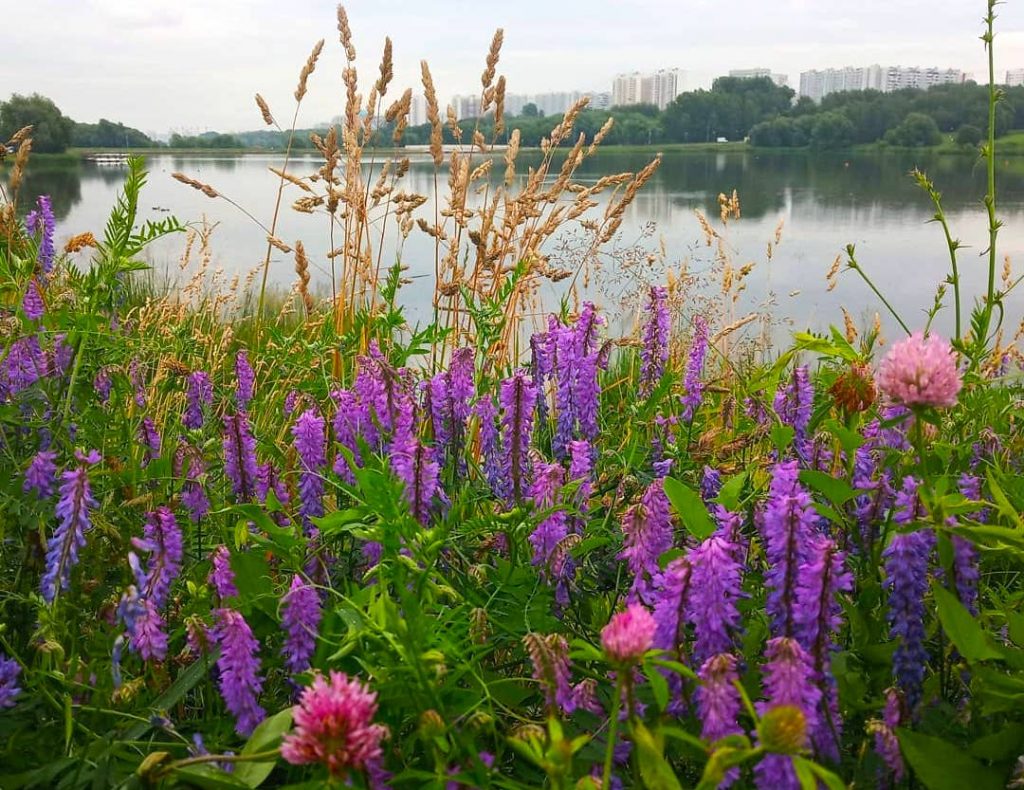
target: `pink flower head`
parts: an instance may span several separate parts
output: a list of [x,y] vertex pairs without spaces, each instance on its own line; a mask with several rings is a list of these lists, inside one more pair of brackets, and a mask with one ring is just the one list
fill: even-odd
[[616,613],[602,631],[602,645],[607,656],[615,663],[636,663],[652,646],[657,624],[650,612],[641,604],[632,604],[623,611]]
[[892,399],[910,406],[949,407],[955,405],[962,383],[952,348],[946,340],[934,335],[925,338],[921,332],[915,332],[907,339],[893,345],[881,363],[877,380],[879,388]]
[[303,692],[298,705],[293,708],[294,732],[284,737],[281,752],[285,760],[295,765],[319,762],[326,765],[332,777],[344,778],[350,769],[363,770],[382,753],[380,742],[388,733],[386,726],[371,723],[377,711],[376,692],[372,692],[356,678],[350,680],[345,674],[331,671],[329,680],[319,673]]

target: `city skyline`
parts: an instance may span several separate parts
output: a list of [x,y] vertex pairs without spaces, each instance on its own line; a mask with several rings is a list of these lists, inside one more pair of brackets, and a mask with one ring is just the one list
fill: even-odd
[[[735,0],[729,11],[730,25],[692,26],[685,19],[721,8],[711,0],[687,0],[685,15],[669,0],[638,0],[616,4],[596,16],[579,0],[553,5],[526,0],[512,12],[504,4],[441,0],[427,8],[393,0],[349,2],[363,92],[375,76],[385,33],[395,42],[395,95],[407,86],[420,89],[419,61],[428,59],[441,97],[477,93],[485,51],[496,26],[506,30],[498,71],[506,76],[510,93],[521,95],[609,90],[615,74],[677,67],[687,72],[687,89],[710,85],[712,77],[759,67],[787,76],[794,89],[800,72],[880,63],[951,67],[985,78],[985,54],[980,42],[982,3],[936,4],[923,0],[894,3],[864,0],[854,6],[838,0],[780,0],[769,8],[752,0]],[[312,125],[338,115],[343,100],[339,76],[344,63],[334,28],[334,2],[302,0],[286,8],[261,0],[180,0],[173,9],[108,0],[40,0],[31,6],[17,5],[5,12],[7,58],[0,64],[0,82],[6,94],[41,92],[77,121],[94,122],[103,116],[147,131],[186,128],[240,131],[261,126],[252,96],[259,91],[281,118],[290,117],[296,77],[313,43],[322,36],[327,42],[300,116],[299,125]],[[1024,6],[1009,3],[998,7],[997,77],[1024,67]],[[461,25],[453,28],[446,19],[457,16]]]

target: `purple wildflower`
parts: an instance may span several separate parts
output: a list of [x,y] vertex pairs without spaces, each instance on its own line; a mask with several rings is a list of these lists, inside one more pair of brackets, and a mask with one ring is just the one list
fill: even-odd
[[479,438],[484,474],[494,494],[501,499],[507,499],[509,495],[508,481],[504,479],[501,473],[501,462],[500,439],[497,424],[497,411],[493,398],[489,395],[484,395],[475,403],[473,410],[479,422]]
[[71,570],[78,561],[80,549],[85,546],[85,534],[91,529],[90,510],[99,506],[92,494],[87,472],[87,467],[100,461],[99,452],[92,451],[87,454],[76,453],[78,465],[62,474],[56,513],[59,523],[47,545],[46,568],[41,581],[41,589],[44,600],[52,604],[60,590],[68,590]]
[[45,311],[45,307],[41,291],[36,278],[32,278],[29,282],[22,300],[22,309],[26,317],[32,321],[39,321],[42,317]]
[[689,561],[683,557],[677,557],[667,565],[661,577],[661,583],[653,609],[653,615],[657,623],[654,643],[655,647],[667,651],[676,659],[681,659],[683,655],[681,650],[685,632],[685,613],[691,592],[691,577],[692,571]]
[[471,413],[470,402],[475,393],[474,379],[475,371],[475,360],[473,348],[461,348],[454,352],[449,368],[447,393],[450,403],[450,411],[452,419],[452,446],[455,453],[461,452],[466,423]]
[[55,255],[54,241],[56,222],[50,197],[46,195],[40,195],[37,199],[37,208],[28,214],[25,220],[26,226],[30,233],[40,235],[37,257],[40,269],[44,275],[48,275],[52,269]]
[[452,418],[448,393],[448,379],[445,373],[438,373],[427,381],[422,382],[422,388],[424,397],[423,410],[429,421],[434,445],[439,451],[439,455],[443,457],[451,440],[452,424]]
[[[183,555],[182,535],[173,513],[169,508],[163,506],[147,515],[142,538],[132,538],[132,544],[136,549],[149,555],[145,571],[137,575],[137,581],[141,596],[152,602],[156,609],[162,608],[167,601],[171,585],[180,572]],[[134,555],[130,553],[129,558],[133,561]],[[132,563],[137,565],[137,559]]]
[[230,553],[226,546],[220,545],[214,551],[211,558],[212,568],[209,577],[209,581],[215,588],[220,598],[237,597],[239,593],[235,585],[235,576],[230,564]]
[[640,379],[640,396],[646,397],[663,375],[669,354],[670,317],[667,304],[667,288],[660,286],[651,286],[648,299],[644,307],[647,318],[643,335],[643,342],[640,354],[641,358]]
[[190,518],[194,523],[198,523],[209,512],[210,504],[201,479],[206,473],[205,463],[200,453],[194,452],[190,458],[187,476],[181,491],[181,502],[188,509]]
[[710,743],[730,735],[742,734],[742,730],[738,723],[741,701],[739,693],[735,685],[739,678],[736,659],[732,654],[722,653],[710,657],[701,665],[698,675],[701,682],[696,692],[698,710],[702,725],[701,737]]
[[258,703],[258,697],[263,685],[263,679],[259,676],[260,663],[258,655],[259,645],[243,616],[232,609],[222,608],[215,611],[217,621],[213,630],[213,636],[221,651],[217,662],[220,691],[227,708],[236,718],[236,732],[246,738],[265,717],[265,711]]
[[663,481],[659,479],[649,485],[638,504],[631,506],[623,516],[622,527],[624,535],[624,547],[618,558],[626,560],[634,579],[630,594],[630,601],[651,602],[654,591],[654,581],[658,573],[658,558],[672,547],[673,535],[669,501],[664,492]]
[[322,615],[320,599],[315,588],[304,580],[299,574],[294,574],[289,591],[284,598],[281,622],[287,634],[282,650],[286,666],[291,673],[296,674],[308,669],[315,649],[319,625]]
[[778,416],[783,423],[794,428],[796,438],[799,442],[806,439],[813,410],[814,389],[809,376],[809,369],[805,366],[796,366],[787,384],[779,389],[775,396],[774,403],[774,408]]
[[768,499],[761,514],[761,519],[769,568],[765,576],[765,585],[768,590],[766,609],[772,623],[772,632],[779,636],[796,636],[796,599],[799,567],[807,560],[807,550],[815,530],[816,515],[813,509],[811,498],[797,480],[798,471],[796,461],[778,463],[774,468]]
[[585,440],[573,440],[569,445],[570,465],[567,479],[580,482],[575,494],[575,502],[577,507],[585,516],[589,506],[589,502],[593,489],[593,456],[594,452],[591,444]]
[[160,435],[156,428],[152,418],[147,416],[141,421],[138,434],[138,439],[144,450],[144,454],[141,464],[144,467],[154,460],[160,457],[161,440]]
[[130,646],[144,660],[152,660],[161,661],[166,658],[168,646],[168,639],[165,629],[165,622],[153,600],[147,599],[140,599],[139,604],[141,610],[138,616],[134,618],[129,627],[129,632],[131,637]]
[[[980,576],[978,550],[971,541],[954,534],[951,539],[953,550],[953,567],[956,589],[961,603],[973,614],[977,614],[978,583]],[[959,478],[960,493],[966,498],[973,501],[982,500],[982,482],[980,477],[966,473]],[[986,514],[983,510],[970,515],[974,519],[982,522],[986,521]]]
[[[925,645],[924,612],[924,598],[928,589],[928,570],[935,539],[931,529],[922,529],[914,532],[893,534],[889,545],[884,552],[886,577],[883,584],[889,591],[889,608],[890,636],[899,640],[893,659],[893,671],[900,689],[904,692],[910,709],[914,710],[921,698],[928,656]],[[917,480],[907,476],[896,501],[897,512],[893,520],[899,524],[907,524],[916,520],[922,516],[920,500],[917,495]]]
[[900,692],[893,687],[886,690],[886,701],[882,720],[874,720],[868,724],[868,731],[875,734],[875,751],[885,764],[892,775],[892,779],[897,783],[901,782],[905,773],[905,767],[895,730],[906,723],[907,718]]
[[710,466],[706,466],[703,468],[700,486],[701,497],[706,505],[710,505],[720,492],[722,485],[721,475],[717,470]]
[[[360,407],[357,396],[349,390],[339,390],[331,394],[337,406],[333,423],[335,440],[352,454],[355,465],[361,467],[362,461],[358,440],[364,437],[363,411]],[[341,479],[350,484],[355,484],[355,476],[346,456],[339,452],[336,456],[332,469]]]
[[704,389],[703,374],[706,354],[708,346],[708,327],[706,319],[699,315],[694,318],[694,332],[684,380],[685,395],[681,398],[684,407],[683,419],[688,422],[692,420],[702,401]]
[[[800,710],[804,715],[807,733],[814,731],[818,725],[818,709],[822,693],[811,681],[813,671],[811,658],[796,640],[785,637],[776,637],[768,641],[765,653],[767,661],[763,666],[764,678],[763,682],[766,701],[757,704],[758,714],[763,715],[772,708],[783,706],[791,706]],[[769,754],[756,766],[755,773],[758,787],[773,790],[780,788],[799,788],[800,784],[796,778],[789,755]]]
[[423,525],[428,524],[433,506],[434,497],[440,493],[439,482],[440,468],[433,448],[428,447],[415,437],[409,437],[400,446],[396,441],[393,445],[391,453],[391,465],[396,475],[404,485],[404,494],[413,516]]
[[223,447],[225,472],[232,484],[232,492],[238,500],[248,500],[254,495],[257,473],[257,466],[255,453],[256,443],[252,435],[247,415],[243,411],[232,415],[225,415],[223,419],[224,429]]
[[266,504],[271,492],[280,504],[285,505],[291,500],[287,487],[272,463],[268,462],[258,465],[255,491],[257,499],[262,503]]
[[522,639],[533,665],[533,678],[544,685],[545,698],[548,709],[554,711],[560,708],[565,715],[571,714],[576,708],[577,700],[570,682],[569,645],[565,638],[558,634],[541,635],[536,633],[529,633]]
[[[559,544],[568,534],[567,518],[565,512],[559,509],[544,518],[528,538],[534,550],[533,564],[548,567]],[[564,470],[559,463],[546,463],[541,461],[535,464],[534,479],[530,493],[535,507],[539,510],[549,510],[559,503],[559,495],[564,482]]]
[[195,371],[188,376],[186,397],[187,403],[186,411],[183,420],[183,424],[186,428],[194,430],[202,427],[204,419],[203,414],[204,407],[209,407],[213,401],[213,392],[212,383],[208,374],[203,371]]
[[112,383],[110,376],[108,367],[102,367],[97,373],[93,381],[93,385],[100,403],[105,405],[109,400]]
[[521,501],[530,487],[528,455],[533,428],[534,415],[536,404],[536,390],[532,381],[523,370],[517,370],[514,375],[501,383],[499,398],[502,407],[503,451],[501,458],[501,475],[508,484],[508,491],[512,500]]
[[688,554],[691,567],[691,593],[687,604],[687,619],[695,626],[693,655],[694,661],[701,664],[716,654],[731,652],[734,647],[735,634],[740,626],[740,616],[736,603],[741,594],[741,578],[742,568],[737,559],[737,547],[721,534],[716,534],[706,540]]
[[324,492],[324,483],[323,472],[326,465],[326,452],[325,421],[315,409],[309,409],[300,415],[291,431],[294,438],[294,446],[298,455],[300,470],[298,487],[299,491],[299,512],[307,534],[313,529],[311,518],[324,516],[323,498]]
[[139,408],[144,408],[147,402],[147,398],[145,386],[144,372],[138,360],[134,357],[129,364],[129,380],[133,390],[134,401]]
[[16,699],[21,692],[18,682],[21,671],[21,665],[16,661],[0,652],[0,709],[14,707]]
[[292,389],[286,395],[283,405],[283,415],[287,418],[293,414],[297,405],[300,393],[296,390]]
[[24,474],[23,490],[26,494],[34,488],[40,498],[49,498],[55,490],[56,461],[57,453],[51,450],[41,450],[33,456]]
[[578,364],[575,338],[571,328],[556,323],[549,331],[549,356],[552,360],[553,369],[556,379],[555,390],[556,426],[552,441],[552,448],[556,457],[560,458],[564,457],[569,441],[573,438],[576,416],[573,399],[574,393],[574,378]]
[[235,361],[236,377],[236,405],[239,410],[246,410],[253,397],[254,391],[255,374],[248,358],[247,352],[243,349],[237,352]]

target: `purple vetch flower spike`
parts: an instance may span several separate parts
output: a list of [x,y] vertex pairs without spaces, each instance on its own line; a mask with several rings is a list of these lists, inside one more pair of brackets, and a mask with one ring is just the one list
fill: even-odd
[[[569,445],[570,464],[567,478],[571,481],[581,481],[575,493],[575,503],[578,509],[585,515],[589,507],[589,501],[593,491],[593,460],[594,450],[591,444],[585,440],[573,440]],[[582,524],[577,525],[581,532]]]
[[204,407],[209,407],[213,401],[213,392],[212,383],[208,374],[203,371],[195,371],[188,376],[186,398],[187,404],[185,414],[183,418],[183,424],[186,428],[194,430],[202,427],[204,419]]
[[550,343],[552,347],[553,369],[556,381],[555,390],[556,424],[552,440],[552,449],[556,458],[564,458],[569,443],[574,435],[576,420],[576,407],[574,401],[575,389],[574,384],[579,363],[575,336],[570,328],[556,323],[549,331]]
[[647,316],[643,334],[643,341],[640,353],[641,360],[640,377],[640,397],[647,397],[663,376],[669,356],[669,341],[671,321],[667,303],[667,289],[662,286],[651,286],[644,311]]
[[507,480],[511,501],[521,502],[529,489],[529,451],[534,424],[534,416],[536,405],[536,388],[527,374],[521,369],[501,383],[499,397],[502,410],[502,445],[501,468],[502,476]]
[[[818,726],[818,712],[822,693],[812,681],[812,659],[794,638],[776,637],[769,640],[765,652],[766,662],[763,667],[764,676],[763,685],[766,700],[757,704],[758,714],[763,715],[773,708],[786,705],[798,708],[804,715],[807,733],[813,732]],[[799,788],[789,755],[769,754],[756,766],[755,773],[758,787],[765,790],[781,788]]]
[[109,401],[112,384],[108,367],[104,366],[98,371],[93,381],[93,385],[100,403],[104,405]]
[[[389,401],[385,386],[385,372],[383,360],[371,354],[371,356],[361,356],[357,358],[358,370],[353,389],[362,410],[361,421],[364,425],[363,436],[368,445],[379,450],[383,442],[381,433],[389,434],[391,427]],[[370,351],[377,349],[375,344]]]
[[775,465],[768,499],[760,516],[766,547],[769,569],[765,575],[765,585],[768,591],[766,606],[772,625],[772,632],[778,636],[795,637],[797,633],[796,611],[798,571],[806,560],[811,538],[815,533],[817,516],[813,508],[811,498],[798,482],[798,467],[796,461],[788,461]]
[[233,495],[239,500],[249,500],[253,497],[258,472],[255,453],[256,443],[252,435],[247,415],[243,411],[232,415],[225,415],[223,419],[224,429],[223,447],[225,473],[231,482]]
[[545,391],[545,386],[553,372],[552,365],[552,357],[547,333],[534,333],[530,339],[531,354],[530,373],[537,387],[537,410],[539,422],[546,423],[548,416],[548,403]]
[[255,374],[248,358],[247,351],[243,349],[237,352],[235,361],[236,379],[236,405],[239,410],[247,410],[254,393]]
[[[551,582],[562,582],[557,576],[555,565],[559,566],[558,570],[571,570],[571,566],[565,562],[555,562],[562,558],[561,545],[569,533],[568,518],[565,510],[559,509],[546,516],[529,536],[530,543],[533,548],[533,564],[541,567],[541,575]],[[565,481],[563,467],[557,463],[546,463],[542,461],[535,464],[534,480],[529,493],[537,510],[548,510],[560,503],[560,493]]]
[[271,491],[281,505],[289,504],[290,496],[287,487],[274,467],[272,463],[268,462],[257,466],[256,497],[262,503],[266,504]]
[[[354,463],[358,467],[363,464],[358,440],[365,437],[364,432],[367,426],[363,423],[364,410],[360,407],[357,396],[349,390],[339,390],[331,393],[336,405],[336,411],[333,423],[335,440],[352,454]],[[355,484],[355,476],[347,458],[343,453],[337,453],[333,466],[334,472],[346,483]]]
[[[893,659],[893,672],[898,685],[905,695],[910,710],[914,711],[921,699],[928,657],[925,645],[924,612],[924,599],[929,586],[928,573],[931,556],[935,543],[934,533],[928,528],[912,532],[894,534],[884,553],[886,577],[882,585],[889,590],[889,608],[890,636],[899,640]],[[918,483],[913,477],[907,477],[896,500],[897,512],[893,520],[898,524],[908,524],[923,517],[923,510],[917,493]]]
[[308,409],[300,415],[291,431],[294,438],[294,445],[299,461],[299,512],[307,535],[314,528],[310,518],[323,516],[324,479],[323,474],[326,467],[326,424],[324,418],[320,416],[316,409]]
[[142,368],[137,358],[133,358],[129,364],[129,379],[133,392],[134,403],[140,408],[145,408],[147,401],[144,376]]
[[26,317],[32,321],[39,321],[42,317],[45,311],[45,305],[39,285],[36,278],[32,278],[29,282],[23,297],[22,304],[22,309]]
[[774,408],[781,421],[794,429],[797,446],[806,440],[813,411],[814,391],[807,366],[796,366],[793,371],[789,381],[779,389],[774,398]]
[[217,663],[220,675],[219,682],[220,692],[228,709],[236,719],[236,732],[246,738],[265,717],[265,711],[258,703],[258,697],[262,689],[263,681],[259,674],[260,662],[258,655],[259,645],[243,616],[232,609],[222,608],[215,611],[216,621],[213,631],[213,636],[221,651]]
[[91,450],[88,454],[76,453],[77,466],[62,473],[56,513],[59,522],[47,544],[45,571],[41,580],[41,590],[44,600],[52,605],[59,591],[69,589],[71,570],[79,559],[79,552],[86,544],[85,534],[91,529],[90,511],[99,506],[92,494],[87,472],[88,466],[99,462],[100,454]]
[[875,750],[891,774],[894,782],[900,783],[905,776],[905,767],[895,730],[907,722],[909,718],[906,713],[904,704],[899,691],[895,687],[886,690],[886,702],[882,719],[869,722],[867,731],[875,735]]
[[54,492],[56,484],[55,478],[57,469],[56,464],[57,452],[50,450],[41,450],[33,456],[24,474],[23,491],[27,493],[34,489],[40,498],[49,498]]
[[0,709],[14,707],[16,698],[22,693],[18,683],[21,667],[17,661],[0,652]]
[[482,395],[474,406],[473,410],[479,423],[480,452],[482,457],[484,474],[494,494],[500,499],[507,501],[511,494],[509,481],[503,477],[501,467],[502,452],[497,424],[497,410],[491,395]]
[[475,356],[472,348],[460,348],[454,352],[448,373],[448,385],[447,390],[452,420],[452,443],[453,453],[461,458],[465,437],[466,424],[471,414],[470,403],[475,394]]
[[703,316],[698,315],[694,319],[694,332],[684,380],[685,393],[682,398],[684,421],[691,422],[702,402],[704,390],[703,375],[706,355],[708,347],[708,325]]
[[183,556],[183,544],[181,531],[171,510],[162,505],[154,512],[148,514],[145,522],[143,538],[132,538],[132,545],[138,550],[149,554],[144,579],[140,583],[140,595],[153,603],[156,609],[162,608],[167,602],[171,585],[180,572]]
[[533,678],[544,685],[546,703],[551,712],[560,709],[563,714],[570,715],[576,708],[577,700],[570,682],[569,645],[565,638],[558,634],[543,635],[535,633],[529,633],[522,639],[533,665]]
[[289,591],[284,597],[281,620],[282,626],[287,634],[282,650],[286,666],[293,675],[309,669],[311,659],[315,651],[319,626],[322,615],[320,598],[315,588],[298,574],[294,574]]
[[677,557],[667,565],[661,577],[661,585],[658,591],[653,609],[653,615],[657,623],[654,646],[666,651],[678,659],[683,657],[683,639],[685,632],[685,614],[691,592],[692,569],[689,561],[684,557]]
[[438,373],[429,380],[421,383],[424,397],[423,412],[429,420],[432,438],[439,457],[444,458],[451,440],[453,417],[451,411],[448,390],[448,379],[446,373]]
[[393,442],[391,453],[391,467],[404,486],[404,493],[412,515],[424,526],[429,522],[435,496],[442,493],[439,486],[440,468],[435,456],[434,449],[426,446],[415,437],[408,437],[401,446]]
[[654,582],[658,574],[658,558],[672,547],[673,535],[669,501],[664,492],[663,483],[659,478],[649,485],[638,504],[631,506],[623,516],[622,527],[624,535],[624,547],[618,558],[626,560],[630,571],[634,578],[629,600],[649,603],[653,600]]
[[717,497],[721,489],[722,485],[721,475],[717,470],[710,466],[703,467],[700,489],[702,499],[706,505],[710,505],[712,501]]
[[209,581],[222,599],[228,597],[237,597],[239,593],[235,584],[235,576],[230,564],[230,553],[226,546],[222,545],[216,548],[211,556],[212,567],[209,577]]
[[735,684],[739,679],[736,657],[726,652],[709,657],[701,666],[697,676],[701,682],[696,691],[698,712],[702,724],[701,737],[708,742],[713,742],[730,735],[742,735],[743,731],[738,722],[741,706],[741,699]]
[[27,215],[25,221],[26,226],[30,233],[40,235],[37,258],[41,272],[45,275],[49,275],[53,266],[55,254],[54,237],[55,237],[56,221],[50,197],[46,195],[40,195],[37,199],[37,208]]
[[129,630],[130,638],[130,648],[146,661],[153,660],[162,661],[166,658],[168,646],[168,639],[165,629],[165,622],[153,600],[141,599],[139,602],[141,609],[140,615],[134,619]]
[[600,400],[601,389],[599,381],[599,371],[600,367],[599,352],[595,350],[587,353],[581,353],[577,360],[573,396],[573,404],[581,438],[593,443],[597,440],[599,432]]
[[839,648],[834,639],[842,625],[842,608],[838,594],[853,590],[853,577],[846,568],[844,555],[830,538],[818,537],[808,552],[808,561],[800,568],[797,595],[798,640],[811,656],[815,681],[822,693],[822,701],[826,708],[819,717],[817,728],[810,733],[816,753],[835,762],[839,761],[839,745],[842,729],[842,721],[839,710],[836,680],[831,670],[831,653]]
[[[980,575],[978,550],[971,541],[954,534],[951,539],[953,551],[953,567],[956,590],[961,603],[973,614],[977,615],[978,584]],[[960,492],[966,498],[973,501],[982,500],[982,479],[976,475],[965,473],[959,479]],[[987,514],[984,509],[968,516],[982,523],[987,522]]]
[[740,615],[736,603],[741,595],[741,580],[742,568],[737,559],[738,549],[723,535],[717,533],[689,552],[689,560],[691,567],[691,592],[687,605],[687,619],[695,626],[693,656],[695,663],[701,664],[715,654],[731,652],[734,648],[735,635],[740,626]]
[[144,452],[143,458],[141,464],[144,467],[154,460],[160,458],[161,440],[160,435],[156,428],[152,418],[148,417],[143,418],[140,424],[138,436],[139,443],[143,446]]
[[297,405],[300,393],[296,390],[292,389],[286,395],[283,405],[283,415],[287,418],[293,414]]

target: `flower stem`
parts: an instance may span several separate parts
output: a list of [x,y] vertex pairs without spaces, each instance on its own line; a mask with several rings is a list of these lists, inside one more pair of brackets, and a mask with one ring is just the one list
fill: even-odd
[[608,733],[608,741],[605,753],[602,778],[602,790],[609,790],[610,786],[612,766],[618,730],[622,691],[622,670],[617,672]]

